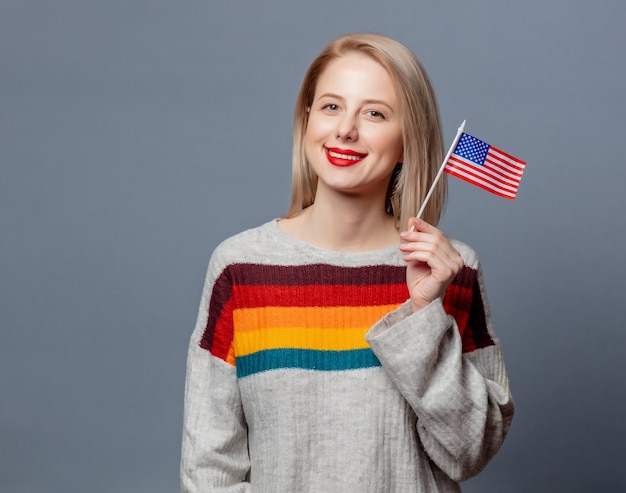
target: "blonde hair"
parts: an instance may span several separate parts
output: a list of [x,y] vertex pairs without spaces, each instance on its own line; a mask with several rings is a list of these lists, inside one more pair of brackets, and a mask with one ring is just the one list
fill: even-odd
[[[350,53],[358,53],[368,56],[386,69],[394,82],[401,106],[403,142],[403,160],[400,172],[394,175],[390,184],[388,202],[398,228],[406,228],[409,218],[416,215],[437,173],[443,158],[443,142],[436,99],[426,71],[413,53],[402,44],[385,36],[376,34],[348,34],[332,42],[320,53],[307,70],[295,105],[293,130],[292,197],[287,218],[314,203],[317,184],[317,176],[309,164],[304,151],[304,139],[308,122],[308,110],[312,103],[318,79],[330,61]],[[444,174],[436,187],[423,214],[423,219],[436,226],[441,218],[446,198],[447,182]]]

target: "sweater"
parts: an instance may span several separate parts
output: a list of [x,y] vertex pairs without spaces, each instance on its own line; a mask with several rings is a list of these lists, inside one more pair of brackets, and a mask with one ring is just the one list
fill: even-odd
[[466,264],[441,298],[413,313],[406,284],[406,265],[397,246],[369,252],[339,252],[318,248],[291,238],[273,221],[227,239],[215,249],[209,264],[196,325],[190,340],[187,365],[181,468],[182,492],[379,493],[460,492],[459,482],[480,472],[501,446],[509,428],[514,410],[501,350],[492,328],[479,260],[470,246],[451,240]]

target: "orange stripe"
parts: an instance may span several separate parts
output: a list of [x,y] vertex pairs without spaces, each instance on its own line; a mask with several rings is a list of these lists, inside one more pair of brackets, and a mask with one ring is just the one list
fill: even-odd
[[247,309],[237,309],[233,311],[233,321],[236,332],[269,328],[280,328],[293,327],[326,329],[364,327],[370,327],[385,315],[399,306],[399,304],[388,305],[357,307],[266,307]]

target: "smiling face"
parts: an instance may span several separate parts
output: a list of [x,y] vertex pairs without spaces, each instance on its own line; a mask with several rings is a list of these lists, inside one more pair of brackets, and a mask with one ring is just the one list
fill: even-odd
[[402,161],[402,131],[399,101],[393,82],[387,71],[377,62],[363,54],[349,53],[330,62],[319,77],[311,106],[304,141],[304,147],[307,159],[318,177],[317,194],[330,191],[352,195],[371,195],[373,199],[380,199],[383,204],[390,177],[396,164]]

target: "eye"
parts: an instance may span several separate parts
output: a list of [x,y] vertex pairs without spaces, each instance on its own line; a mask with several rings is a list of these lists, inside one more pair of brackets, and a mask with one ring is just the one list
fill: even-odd
[[333,103],[327,103],[329,104],[325,104],[322,108],[322,110],[331,111],[336,111],[339,109],[337,104]]
[[386,119],[385,115],[381,112],[376,110],[369,110],[367,113],[368,116],[374,119],[376,119],[385,120]]

